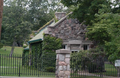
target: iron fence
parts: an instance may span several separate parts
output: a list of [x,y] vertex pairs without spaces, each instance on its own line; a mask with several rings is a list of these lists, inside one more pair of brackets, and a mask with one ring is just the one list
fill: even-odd
[[118,72],[116,67],[108,61],[103,60],[105,59],[100,59],[90,60],[83,58],[79,59],[79,57],[71,57],[70,63],[71,73],[71,78],[104,78],[102,77],[107,78],[112,78],[110,77],[115,78],[115,77],[118,78],[117,72],[118,74]]
[[12,55],[12,57],[8,56],[10,55],[4,54],[0,54],[0,75],[3,76],[36,76],[41,77],[39,76],[43,77],[41,76],[47,77],[47,76],[51,77],[55,77],[55,64],[56,58],[54,57],[42,57],[35,55],[21,56],[23,55]]

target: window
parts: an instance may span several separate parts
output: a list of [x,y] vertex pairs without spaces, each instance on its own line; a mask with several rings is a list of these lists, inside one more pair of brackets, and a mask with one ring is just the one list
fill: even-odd
[[88,50],[88,45],[84,45],[83,48],[84,50]]
[[72,53],[75,53],[79,51],[77,51],[72,51]]
[[62,48],[65,49],[67,47],[64,45],[62,45]]

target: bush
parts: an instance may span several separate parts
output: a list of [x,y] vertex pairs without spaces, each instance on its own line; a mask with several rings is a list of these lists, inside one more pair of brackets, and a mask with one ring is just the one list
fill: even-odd
[[90,73],[98,72],[101,72],[105,70],[104,67],[104,57],[102,52],[100,53],[99,51],[93,50],[89,51],[85,50],[87,51],[80,51],[76,53],[71,53],[71,57],[70,64],[71,69],[75,71],[73,72],[80,70],[78,69],[85,70],[87,69]]
[[[42,57],[41,58],[42,58],[42,66],[44,66],[41,68],[46,69],[47,67],[50,67],[50,68],[47,69],[51,69],[55,67],[55,63],[56,63],[56,54],[55,52],[57,49],[61,49],[62,48],[62,40],[58,38],[49,35],[44,35],[44,39],[43,41],[42,44],[44,44],[42,45]],[[51,67],[53,67],[51,68]],[[51,71],[49,70],[49,71]],[[52,70],[51,70],[52,71]]]
[[96,64],[92,63],[91,62],[88,66],[89,73],[94,73],[96,69]]
[[55,72],[55,67],[47,67],[44,69],[48,72]]

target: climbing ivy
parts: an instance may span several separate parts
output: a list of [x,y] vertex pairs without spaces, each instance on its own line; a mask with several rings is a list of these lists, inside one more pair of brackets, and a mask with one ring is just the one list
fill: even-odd
[[30,55],[32,62],[31,60],[31,64],[34,68],[38,68],[40,64],[41,57],[42,53],[42,42],[38,42],[36,43],[32,43],[31,46],[31,55]]
[[23,60],[24,63],[22,64],[25,66],[33,66],[31,67],[39,70],[42,71],[47,71],[54,72],[55,70],[56,53],[54,52],[58,49],[61,49],[62,47],[62,40],[58,38],[48,35],[45,36],[44,34],[44,40],[40,42],[35,43],[31,43],[30,46],[31,46],[31,50],[29,50],[29,54],[25,56],[24,54],[25,58]]

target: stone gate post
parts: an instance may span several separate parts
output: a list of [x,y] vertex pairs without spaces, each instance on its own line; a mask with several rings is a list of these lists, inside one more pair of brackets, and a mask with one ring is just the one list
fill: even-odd
[[70,55],[71,51],[70,50],[62,49],[58,49],[60,50],[56,50],[56,78],[70,78]]

